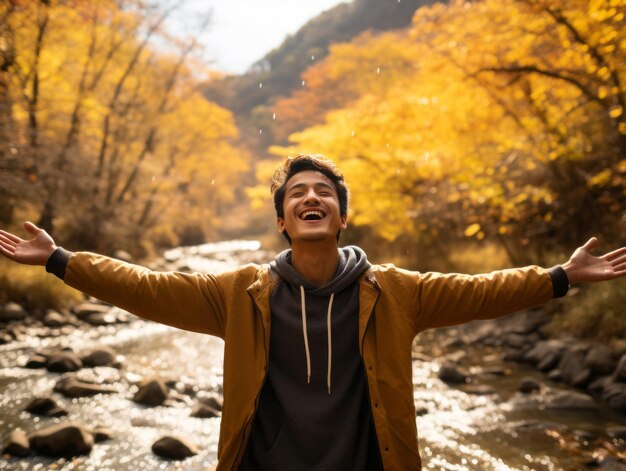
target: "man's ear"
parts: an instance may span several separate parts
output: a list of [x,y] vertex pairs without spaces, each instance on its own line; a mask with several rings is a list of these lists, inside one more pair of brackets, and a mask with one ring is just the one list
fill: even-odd
[[341,216],[341,230],[343,230],[347,229],[348,225],[348,219],[347,215],[343,215],[345,216]]
[[277,218],[277,226],[280,233],[284,233],[284,232],[286,229],[285,222],[284,218],[278,217]]

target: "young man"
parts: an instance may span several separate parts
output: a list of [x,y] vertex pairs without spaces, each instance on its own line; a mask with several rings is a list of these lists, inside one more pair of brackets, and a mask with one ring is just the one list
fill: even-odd
[[27,241],[0,230],[0,252],[16,262],[42,265],[75,288],[148,319],[185,329],[215,335],[225,340],[223,400],[218,469],[261,470],[421,470],[413,397],[411,350],[415,335],[426,329],[494,317],[539,305],[566,293],[569,284],[605,280],[626,275],[626,247],[596,258],[590,252],[598,242],[593,238],[575,252],[567,263],[548,270],[535,266],[475,276],[413,272],[386,265],[370,265],[364,252],[357,247],[338,248],[339,233],[347,227],[348,192],[341,175],[333,163],[318,156],[301,155],[284,163],[275,173],[272,187],[279,229],[292,245],[267,266],[247,265],[223,274],[161,273],[86,252],[71,253],[57,247],[47,233],[27,221],[24,228],[35,237]]

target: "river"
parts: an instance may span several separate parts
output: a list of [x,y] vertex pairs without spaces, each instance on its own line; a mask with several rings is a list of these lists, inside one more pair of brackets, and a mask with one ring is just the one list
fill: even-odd
[[[50,469],[107,471],[136,470],[202,470],[215,465],[220,418],[203,419],[190,417],[191,402],[178,401],[169,407],[148,408],[130,401],[135,387],[129,385],[143,377],[158,376],[175,379],[200,394],[219,390],[222,376],[223,344],[221,340],[134,319],[130,324],[75,330],[70,335],[58,337],[30,337],[0,347],[0,428],[4,437],[17,426],[29,432],[47,425],[72,420],[91,425],[104,425],[116,432],[113,439],[95,445],[90,454],[70,460],[40,457],[0,459],[0,470],[46,470]],[[458,350],[448,350],[442,347],[457,331],[441,329],[422,333],[416,342],[413,372],[415,402],[420,412],[416,417],[424,469],[497,471],[510,470],[571,470],[586,469],[581,454],[586,448],[590,457],[597,445],[608,440],[603,434],[607,426],[625,424],[624,416],[603,408],[592,413],[576,411],[546,411],[541,394],[530,397],[517,392],[523,376],[533,376],[545,382],[539,373],[521,366],[502,362],[497,350],[489,350],[484,347],[464,347],[463,360],[492,392],[470,393],[445,384],[436,377],[443,358],[458,356]],[[55,399],[71,413],[63,418],[41,418],[22,411],[35,395],[49,395],[59,375],[45,371],[20,368],[34,351],[70,346],[77,352],[102,344],[110,346],[125,357],[125,367],[121,370],[105,367],[80,370],[85,378],[102,382],[109,381],[119,389],[120,393],[68,400],[55,393]],[[267,261],[271,255],[260,250],[257,242],[234,241],[172,251],[166,254],[168,267],[181,266],[200,271],[221,271],[242,263]],[[191,439],[202,449],[198,455],[181,462],[163,461],[150,451],[151,444],[164,434],[177,434]],[[573,439],[576,430],[582,430],[596,439]],[[626,469],[621,467],[601,469]]]

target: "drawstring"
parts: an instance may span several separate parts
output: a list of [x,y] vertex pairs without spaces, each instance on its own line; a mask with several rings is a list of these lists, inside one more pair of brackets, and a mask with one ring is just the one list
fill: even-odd
[[332,353],[332,348],[331,325],[331,314],[333,301],[334,297],[334,293],[331,294],[328,307],[327,318],[327,324],[328,346],[328,358],[327,381],[328,392],[330,396],[331,390],[331,375]]
[[301,309],[302,323],[304,342],[306,355],[307,365],[307,384],[310,384],[311,368],[310,353],[309,349],[308,340],[308,335],[306,323],[306,319],[305,296],[304,287],[300,285],[301,299]]
[[[308,334],[306,321],[305,291],[303,286],[300,286],[301,302],[301,310],[303,334],[307,365],[307,384],[310,384],[311,368],[310,351],[308,341]],[[327,383],[328,393],[331,394],[331,377],[332,355],[332,337],[331,333],[332,317],[331,318],[332,310],[332,306],[334,298],[334,293],[331,293],[327,312],[328,359],[327,376]]]

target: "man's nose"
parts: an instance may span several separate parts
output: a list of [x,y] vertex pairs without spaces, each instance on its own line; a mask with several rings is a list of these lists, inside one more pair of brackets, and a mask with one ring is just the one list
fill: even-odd
[[305,198],[305,203],[311,204],[312,203],[316,203],[320,201],[319,197],[317,193],[314,188],[311,188],[306,191]]

